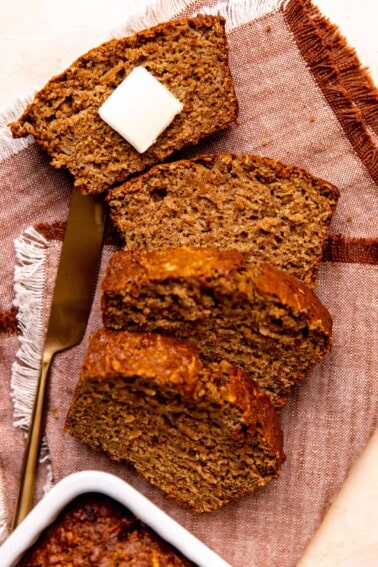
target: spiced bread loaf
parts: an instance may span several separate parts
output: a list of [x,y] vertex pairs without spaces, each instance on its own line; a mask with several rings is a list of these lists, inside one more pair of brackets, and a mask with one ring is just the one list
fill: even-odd
[[[230,126],[236,119],[238,106],[228,62],[228,49],[224,19],[217,16],[200,15],[191,19],[183,19],[161,24],[130,37],[114,39],[91,50],[76,61],[63,73],[51,79],[37,95],[19,119],[10,125],[14,138],[32,134],[39,145],[47,151],[55,168],[65,167],[73,174],[76,187],[83,193],[96,193],[104,191],[152,165],[164,161],[175,151],[185,146],[196,144],[201,138]],[[183,105],[183,109],[146,152],[140,153],[99,117],[98,110],[103,103],[132,70],[139,66],[144,67],[170,91]]]
[[275,408],[284,406],[291,390],[313,366],[321,361],[331,346],[332,321],[329,313],[311,289],[292,276],[266,263],[247,264],[244,256],[235,251],[192,247],[169,247],[160,249],[135,249],[128,251],[117,251],[111,258],[102,283],[102,312],[105,327],[116,330],[123,329],[139,332],[159,332],[195,342],[207,360],[218,361],[225,359],[247,371],[269,396]]
[[198,157],[155,166],[149,171],[110,191],[107,196],[111,217],[116,228],[123,237],[127,248],[153,248],[182,245],[209,246],[234,249],[246,254],[255,261],[267,261],[292,274],[309,285],[314,286],[331,220],[339,195],[338,190],[331,184],[313,176],[301,168],[285,165],[272,159],[248,155],[222,154]]
[[97,450],[104,451],[112,460],[129,462],[149,481],[161,489],[169,497],[197,512],[209,512],[245,494],[265,485],[278,476],[284,458],[282,432],[275,412],[269,399],[245,373],[225,361],[206,364],[200,358],[198,349],[192,343],[161,335],[101,329],[92,336],[66,420],[65,431]]
[[193,563],[185,558],[174,548],[166,542],[122,505],[103,494],[88,493],[74,499],[59,515],[52,525],[48,527],[31,548],[18,563],[18,567],[74,567],[84,566],[111,567],[195,567]]

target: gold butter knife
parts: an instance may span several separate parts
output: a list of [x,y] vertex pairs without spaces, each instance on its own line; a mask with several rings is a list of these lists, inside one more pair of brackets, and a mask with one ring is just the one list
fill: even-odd
[[21,471],[12,530],[20,523],[32,508],[41,439],[43,430],[44,415],[49,369],[55,354],[79,343],[84,335],[96,285],[101,255],[105,223],[105,205],[102,195],[84,196],[75,189],[72,194],[69,212],[57,274],[45,341],[39,378],[37,384],[34,403]]

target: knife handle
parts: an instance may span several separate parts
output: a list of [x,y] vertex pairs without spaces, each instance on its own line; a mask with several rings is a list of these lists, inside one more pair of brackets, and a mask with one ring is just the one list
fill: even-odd
[[12,526],[12,531],[19,525],[32,508],[34,491],[35,487],[38,461],[43,428],[44,406],[45,405],[47,380],[50,367],[54,352],[45,348],[38,381],[37,384],[34,404],[25,448],[20,476],[16,503]]

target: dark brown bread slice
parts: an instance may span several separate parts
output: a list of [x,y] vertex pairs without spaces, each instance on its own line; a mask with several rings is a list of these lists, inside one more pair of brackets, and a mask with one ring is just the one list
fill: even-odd
[[[195,144],[203,137],[230,126],[237,116],[237,101],[228,64],[228,49],[224,26],[226,21],[222,17],[200,15],[192,19],[183,19],[162,24],[129,37],[109,41],[83,55],[59,76],[51,79],[37,95],[18,121],[10,125],[14,138],[32,134],[36,140],[49,154],[55,167],[67,167],[74,177],[76,187],[84,193],[96,193],[101,192],[156,163],[164,161],[175,151],[185,146]],[[153,145],[142,155],[98,117],[98,109],[111,93],[136,66],[143,66],[171,91],[185,106]]]
[[193,563],[186,559],[175,549],[163,540],[122,505],[103,494],[88,493],[78,497],[65,508],[51,526],[46,530],[18,564],[18,567],[49,567],[53,566],[68,567],[74,566],[145,567],[195,567]]
[[108,328],[147,332],[158,332],[193,341],[208,360],[229,360],[233,365],[243,367],[270,397],[274,407],[283,407],[291,390],[315,364],[319,363],[331,347],[332,320],[329,313],[310,288],[295,278],[267,263],[247,264],[244,257],[236,251],[222,251],[210,248],[172,247],[160,249],[138,249],[117,252],[112,256],[102,284],[102,308],[104,325]]
[[154,167],[148,172],[111,191],[108,196],[112,219],[120,234],[124,237],[127,248],[152,248],[181,245],[210,246],[234,249],[247,254],[255,261],[269,261],[312,286],[316,283],[317,274],[334,209],[339,195],[338,190],[331,184],[313,176],[298,167],[286,165],[274,160],[257,156],[220,154],[179,161]]
[[168,497],[185,505],[197,512],[206,512],[217,509],[228,502],[265,485],[277,476],[284,458],[282,432],[275,412],[268,398],[245,373],[226,362],[205,364],[201,360],[197,347],[189,342],[159,335],[101,329],[92,336],[66,421],[66,431],[97,450],[104,451],[111,459],[130,462],[146,479],[166,493]]

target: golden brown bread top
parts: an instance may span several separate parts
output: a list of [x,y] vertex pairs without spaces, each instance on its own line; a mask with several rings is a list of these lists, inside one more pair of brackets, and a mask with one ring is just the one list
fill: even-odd
[[330,313],[311,289],[296,278],[266,262],[253,264],[247,261],[245,256],[234,250],[219,250],[215,248],[195,247],[188,246],[176,247],[172,246],[155,249],[138,249],[118,251],[111,258],[102,283],[102,292],[112,293],[126,289],[130,291],[134,288],[142,289],[144,284],[164,281],[168,279],[180,281],[195,279],[198,284],[205,288],[216,288],[219,293],[233,293],[238,297],[240,302],[252,301],[256,292],[291,308],[297,313],[306,313],[310,329],[318,329],[330,335],[332,330],[332,319]]
[[274,409],[268,397],[257,385],[246,372],[233,366],[225,360],[218,363],[205,364],[201,359],[199,349],[191,342],[151,333],[133,333],[125,331],[115,331],[100,329],[93,334],[83,363],[77,390],[78,391],[88,378],[94,377],[106,387],[107,379],[121,375],[125,380],[132,379],[136,376],[145,380],[147,384],[171,388],[190,403],[198,401],[222,405],[230,404],[238,407],[249,435],[253,437],[258,427],[264,436],[283,461],[283,435]]
[[92,335],[87,353],[84,359],[81,372],[81,377],[94,376],[105,381],[109,377],[120,374],[126,378],[137,375],[148,380],[152,377],[157,384],[171,383],[181,389],[184,395],[191,395],[196,386],[198,374],[201,367],[198,348],[194,344],[170,338],[166,338],[159,335],[109,331],[100,329]]
[[205,284],[207,278],[213,277],[215,273],[222,275],[228,275],[245,266],[245,257],[237,251],[212,248],[185,246],[173,246],[154,249],[146,249],[120,250],[115,252],[111,258],[102,283],[103,292],[121,290],[131,285],[133,281],[137,281],[141,284],[145,281],[158,281],[167,278],[196,278]]
[[291,307],[297,312],[303,312],[307,314],[310,330],[317,329],[331,336],[332,328],[332,318],[330,313],[311,289],[296,278],[267,263],[262,263],[263,269],[261,276],[256,281],[256,290],[265,295],[270,295],[277,298],[282,304]]

